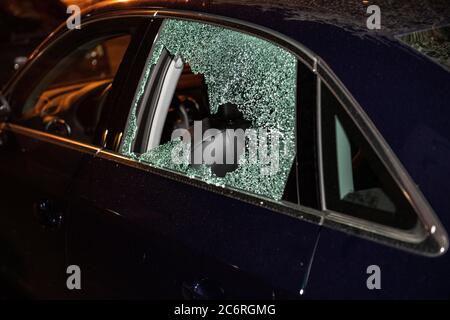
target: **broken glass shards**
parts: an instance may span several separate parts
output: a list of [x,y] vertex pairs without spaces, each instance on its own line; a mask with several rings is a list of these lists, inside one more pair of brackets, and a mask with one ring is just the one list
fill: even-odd
[[[130,114],[121,149],[121,153],[158,167],[174,170],[194,178],[217,185],[231,187],[277,200],[281,199],[295,156],[296,63],[296,59],[292,54],[269,42],[246,34],[207,24],[178,20],[166,20],[161,29],[142,77]],[[249,153],[242,155],[239,166],[235,171],[227,173],[223,178],[215,176],[207,165],[195,166],[175,164],[172,158],[173,149],[179,141],[162,145],[141,155],[136,155],[130,150],[137,131],[135,111],[140,102],[153,68],[165,48],[171,55],[182,58],[184,62],[189,64],[194,74],[203,74],[207,86],[211,114],[216,114],[221,104],[234,103],[247,121],[251,121],[251,127],[257,132],[263,131],[268,132],[270,136],[261,140],[258,133],[258,161],[251,161]],[[274,139],[269,133],[278,133],[279,139]]]

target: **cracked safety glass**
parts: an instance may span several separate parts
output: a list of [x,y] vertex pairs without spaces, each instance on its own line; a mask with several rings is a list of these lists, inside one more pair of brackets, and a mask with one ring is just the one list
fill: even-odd
[[152,166],[180,173],[207,183],[251,193],[275,200],[281,200],[295,157],[296,61],[292,54],[272,43],[250,35],[207,24],[180,20],[166,20],[160,30],[149,57],[131,108],[120,149],[121,154]]

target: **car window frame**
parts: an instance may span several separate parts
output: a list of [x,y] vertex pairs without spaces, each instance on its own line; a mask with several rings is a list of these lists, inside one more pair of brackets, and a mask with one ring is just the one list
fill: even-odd
[[[326,214],[324,225],[334,229],[342,230],[345,225],[345,232],[378,242],[384,243],[406,251],[430,257],[435,257],[444,254],[449,248],[448,236],[445,229],[424,196],[417,187],[408,173],[363,109],[325,62],[318,60],[318,80],[317,96],[318,103],[317,112],[318,134],[318,151],[320,175],[322,192],[322,209]],[[343,213],[330,210],[326,207],[324,175],[321,110],[322,109],[321,96],[322,86],[326,86],[338,102],[367,143],[379,158],[389,174],[399,188],[407,195],[407,199],[417,216],[419,222],[415,229],[403,230],[369,221]]]
[[[417,216],[410,206],[410,204],[380,160],[351,120],[349,116],[340,105],[339,102],[325,85],[321,90],[321,97],[322,101],[321,108],[323,158],[324,182],[326,210],[333,212],[337,212],[382,225],[391,227],[399,230],[411,232],[417,236],[417,241],[424,240],[424,232],[420,229],[420,225]],[[352,137],[351,141],[355,142],[366,155],[368,164],[381,183],[386,194],[397,207],[394,212],[388,212],[372,207],[339,199],[337,190],[339,189],[338,162],[335,137],[335,119],[337,119],[347,134]]]
[[[156,106],[146,104],[149,100],[154,102],[162,97],[160,93],[162,87],[166,85],[165,79],[160,79],[161,68],[165,70],[172,61],[172,59],[168,54],[163,52],[162,56],[164,61],[160,67],[161,62],[159,62],[155,69],[151,71],[146,88],[139,103],[136,108],[136,116],[139,129],[136,131],[136,139],[132,144],[132,148],[138,146],[140,151],[137,153],[142,153],[142,145],[146,151],[148,139],[156,125],[154,119],[156,112]],[[282,199],[280,201],[284,203],[290,203],[290,205],[300,205],[298,193],[298,187],[297,178],[298,174],[297,147],[297,113],[298,107],[294,113],[295,146],[294,145],[295,155],[292,166],[286,181]],[[296,85],[295,92],[296,106],[298,105],[299,91],[298,86],[299,76],[298,71],[306,72],[306,67],[297,67],[303,63],[295,56],[296,60]],[[264,201],[273,201],[269,196],[255,194],[251,192],[231,187],[232,186],[224,186],[224,189],[229,189],[234,192],[247,194],[258,197]],[[268,41],[265,38],[256,36],[253,34],[237,29],[216,25],[233,31]],[[146,65],[141,71],[141,80],[146,72],[142,71],[148,69],[149,58],[153,50],[153,45],[149,50],[148,55],[145,57]],[[175,18],[162,18],[160,24],[158,24],[158,31],[154,34],[153,43],[158,35],[164,25],[164,21],[171,19],[178,20]],[[311,185],[315,185],[315,178],[304,184]],[[127,110],[127,118],[130,118],[130,110]],[[184,175],[184,173],[173,171],[176,174]],[[125,132],[129,120],[123,128]],[[162,170],[172,171],[169,169],[162,168]],[[194,21],[198,23],[205,23],[202,21]],[[191,179],[201,181],[196,177]],[[118,147],[113,150],[119,152]],[[145,126],[142,128],[141,120]],[[145,164],[152,166],[149,162]],[[142,113],[146,113],[143,118]],[[281,47],[285,51],[290,52],[285,49]],[[135,97],[133,95],[133,104]],[[137,93],[139,89],[134,91]],[[204,24],[211,24],[207,22]],[[142,81],[138,83],[141,85]]]

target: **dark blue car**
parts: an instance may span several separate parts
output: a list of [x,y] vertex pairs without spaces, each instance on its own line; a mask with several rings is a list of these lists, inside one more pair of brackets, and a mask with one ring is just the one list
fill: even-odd
[[78,25],[76,14],[50,35],[2,90],[0,113],[0,284],[26,297],[74,299],[113,298],[176,299],[405,299],[450,297],[450,261],[447,231],[450,226],[450,8],[445,1],[413,1],[394,5],[382,0],[375,7],[360,1],[252,1],[211,0],[207,1],[109,1],[84,10]]

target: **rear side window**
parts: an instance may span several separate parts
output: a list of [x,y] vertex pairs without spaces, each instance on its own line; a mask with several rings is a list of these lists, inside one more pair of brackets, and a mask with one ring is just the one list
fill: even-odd
[[402,229],[413,229],[417,222],[417,217],[407,200],[370,145],[363,136],[335,97],[326,86],[322,84],[322,140],[325,193],[327,209],[382,224]]
[[120,148],[122,154],[142,162],[218,186],[236,189],[276,200],[281,200],[296,156],[295,147],[295,125],[297,61],[292,54],[269,42],[246,34],[207,24],[177,20],[166,20],[161,28],[151,52],[132,106]]

